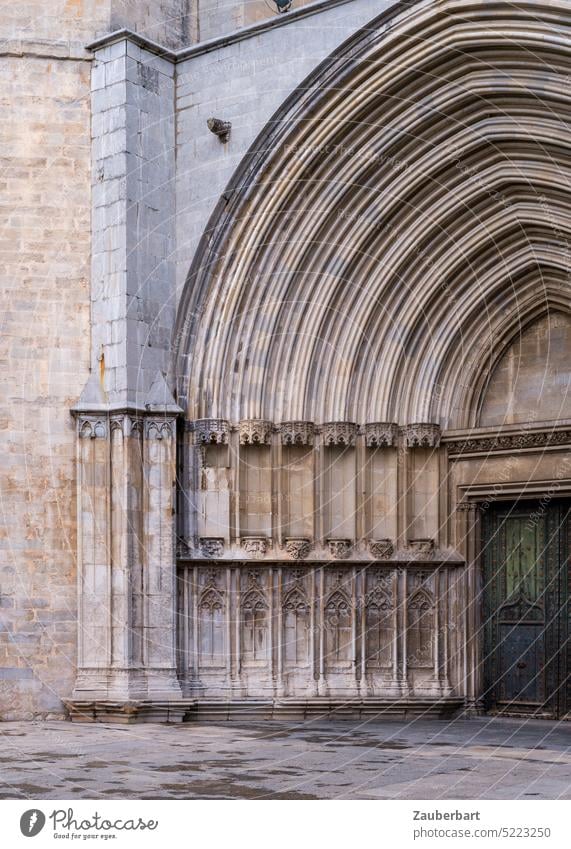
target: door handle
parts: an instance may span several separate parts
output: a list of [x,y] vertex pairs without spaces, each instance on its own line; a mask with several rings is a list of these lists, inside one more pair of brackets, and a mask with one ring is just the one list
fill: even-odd
[[519,669],[523,669],[527,667],[527,663],[523,661],[519,661],[517,664],[517,668]]

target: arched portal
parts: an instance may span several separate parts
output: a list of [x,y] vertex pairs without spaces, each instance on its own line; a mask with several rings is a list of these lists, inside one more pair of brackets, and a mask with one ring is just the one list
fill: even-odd
[[[538,502],[553,484],[560,499],[571,493],[570,436],[564,405],[554,419],[551,387],[548,416],[531,415],[540,364],[555,367],[563,398],[569,383],[568,336],[543,317],[568,312],[570,256],[569,66],[568,11],[565,3],[446,0],[398,5],[347,42],[317,70],[283,106],[254,145],[218,205],[189,274],[179,310],[175,366],[179,403],[186,409],[187,427],[181,450],[182,485],[180,503],[181,570],[206,568],[206,559],[226,560],[228,595],[239,606],[248,564],[256,560],[267,613],[263,652],[244,678],[233,661],[205,696],[302,698],[294,681],[311,679],[312,696],[456,706],[462,701],[477,709],[484,695],[480,554],[477,548],[481,511],[494,502],[534,497]],[[286,669],[283,648],[284,575],[296,560],[311,619],[299,676]],[[365,598],[370,594],[373,565],[388,591],[382,622],[382,666],[379,647],[369,658]],[[236,658],[244,648],[244,633],[228,630]],[[548,339],[530,364],[531,334]],[[519,393],[512,374],[517,366],[531,385]],[[566,703],[562,699],[549,711],[562,714]],[[344,599],[342,617],[330,599]]]

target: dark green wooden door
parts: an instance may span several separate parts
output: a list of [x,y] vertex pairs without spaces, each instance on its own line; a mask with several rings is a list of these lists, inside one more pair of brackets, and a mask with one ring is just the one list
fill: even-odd
[[484,609],[484,632],[485,704],[488,710],[516,714],[526,714],[556,718],[565,716],[570,709],[569,684],[569,592],[570,508],[568,503],[550,501],[546,498],[542,503],[499,504],[486,510],[483,517]]

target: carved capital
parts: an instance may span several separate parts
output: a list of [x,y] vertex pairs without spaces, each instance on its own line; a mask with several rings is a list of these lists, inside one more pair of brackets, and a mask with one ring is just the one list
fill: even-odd
[[398,436],[398,425],[393,423],[373,423],[365,424],[364,428],[365,440],[366,446],[371,448],[388,447],[392,447],[396,445]]
[[392,539],[382,539],[378,540],[369,540],[369,550],[372,556],[377,560],[385,560],[391,558],[394,552],[394,545]]
[[86,439],[107,438],[108,434],[108,422],[106,418],[102,417],[94,417],[78,416],[77,422],[78,435],[80,439]]
[[434,539],[414,539],[408,541],[408,553],[412,560],[429,560],[434,556],[435,548]]
[[221,419],[199,419],[194,422],[194,428],[196,444],[203,445],[227,444],[230,431],[230,425],[228,421]]
[[218,557],[222,556],[224,549],[224,538],[200,538],[200,546],[202,553],[205,557]]
[[313,445],[315,428],[314,423],[306,421],[287,421],[280,424],[279,428],[281,436],[282,445],[290,445],[309,446]]
[[164,418],[150,418],[145,418],[145,438],[149,440],[155,439],[157,440],[168,439],[172,439],[175,425],[174,421],[164,419]]
[[271,440],[272,424],[270,421],[252,419],[254,420],[244,420],[239,423],[239,437],[240,445],[269,445]]
[[285,542],[285,549],[288,555],[295,560],[301,560],[306,558],[309,554],[311,549],[311,545],[309,540],[305,538],[287,538]]
[[184,558],[189,557],[192,553],[192,549],[190,544],[188,540],[182,537],[178,537],[176,543],[176,554],[178,558]]
[[350,555],[352,547],[352,541],[348,539],[328,539],[327,542],[330,555],[335,559],[345,559]]
[[404,430],[405,440],[407,448],[435,448],[439,446],[441,437],[441,430],[439,425],[428,423],[414,423],[406,426]]
[[268,547],[268,541],[266,537],[258,536],[248,536],[242,538],[241,542],[244,549],[249,556],[255,558],[261,558],[266,554]]
[[357,424],[350,422],[329,422],[322,425],[323,442],[325,446],[331,447],[334,446],[354,446],[357,433]]

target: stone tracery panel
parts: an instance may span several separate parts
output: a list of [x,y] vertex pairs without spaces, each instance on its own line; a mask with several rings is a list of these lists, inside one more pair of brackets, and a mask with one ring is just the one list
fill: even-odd
[[179,619],[181,626],[179,638],[180,674],[187,693],[215,698],[308,698],[312,696],[391,698],[430,692],[449,692],[450,665],[441,633],[452,622],[453,606],[444,595],[438,596],[438,570],[415,566],[398,567],[295,564],[252,567],[244,563],[221,567],[204,561],[202,565],[182,566]]

